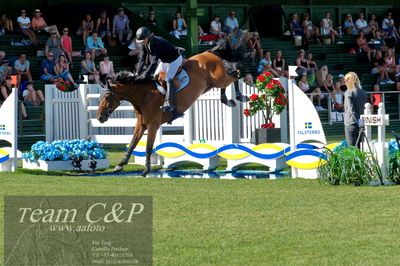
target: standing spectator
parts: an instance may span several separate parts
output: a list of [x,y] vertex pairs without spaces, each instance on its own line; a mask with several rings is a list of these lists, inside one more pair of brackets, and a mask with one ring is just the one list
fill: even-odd
[[356,73],[352,72],[346,73],[345,79],[347,90],[345,93],[345,99],[344,103],[345,115],[344,120],[346,140],[348,145],[355,146],[360,144],[356,143],[358,138],[359,132],[359,123],[360,116],[363,112],[365,103],[369,102],[368,101],[368,97],[365,91],[361,87],[359,79]]
[[[119,7],[118,12],[114,17],[113,20],[113,36],[115,39],[117,35],[118,39],[121,44],[125,45],[127,41],[128,43],[132,36],[132,31],[129,27],[129,19],[124,13],[124,9]],[[124,40],[124,36],[126,36],[126,40],[125,42]]]
[[53,52],[49,51],[46,58],[42,61],[40,70],[41,74],[40,79],[48,82],[53,83],[59,81],[58,77],[55,72],[55,61]]
[[388,37],[394,37],[398,39],[400,39],[400,37],[397,32],[395,26],[394,21],[392,18],[392,13],[390,12],[388,12],[386,17],[382,22],[382,30],[386,32]]
[[310,15],[307,13],[306,12],[303,16],[303,21],[302,26],[304,33],[305,31],[306,39],[309,40],[314,37],[318,42],[319,43],[321,43],[320,38],[319,40],[320,35],[319,28],[313,24],[311,20],[310,19]]
[[388,75],[387,67],[385,66],[385,62],[383,58],[382,59],[382,54],[380,50],[378,50],[377,52],[376,50],[375,56],[372,58],[371,63],[372,68],[371,70],[371,74],[379,74],[380,76],[378,80],[378,83],[382,85],[385,84],[394,84],[394,82],[390,80],[389,76]]
[[220,18],[217,14],[216,16],[215,14],[214,19],[210,24],[210,33],[213,35],[218,35],[219,38],[223,38],[225,37],[225,33],[222,31],[222,27],[220,22]]
[[82,36],[83,45],[86,46],[86,40],[87,38],[93,30],[94,28],[94,24],[92,18],[90,14],[86,14],[84,19],[82,20],[81,25],[78,30],[76,34],[79,36]]
[[376,83],[373,87],[373,89],[374,93],[370,94],[370,103],[373,105],[374,109],[378,109],[378,104],[382,102],[382,94],[380,92],[380,86],[377,84]]
[[344,109],[344,100],[343,102],[344,93],[341,91],[339,86],[335,86],[334,93],[333,92],[332,98],[334,105],[334,110],[341,111],[345,110]]
[[[11,93],[12,91],[12,80],[10,76],[9,75],[1,85],[0,88],[0,108],[2,104],[5,100],[6,100]],[[25,119],[29,119],[26,112],[26,109],[23,103],[21,103],[21,112],[24,120]]]
[[97,20],[96,27],[96,29],[98,33],[104,42],[105,42],[105,38],[107,35],[107,43],[110,44],[111,38],[110,21],[108,17],[107,18],[107,13],[106,11],[102,11],[100,16]]
[[298,68],[296,70],[297,74],[300,76],[304,73],[309,74],[313,74],[316,72],[310,68],[308,61],[305,57],[305,52],[302,48],[299,52],[299,56],[296,60],[296,64]]
[[349,12],[346,16],[343,26],[344,30],[345,30],[346,34],[351,35],[357,35],[358,33],[358,31],[356,27],[353,22],[352,16]]
[[269,72],[275,76],[276,77],[280,76],[279,75],[273,68],[272,66],[272,62],[271,55],[269,51],[268,50],[265,54],[265,58],[262,58],[259,63],[258,69],[258,73],[260,74],[264,72]]
[[389,73],[394,73],[396,77],[400,71],[399,70],[399,66],[396,65],[396,62],[394,54],[393,49],[388,49],[387,53],[384,59],[385,65]]
[[43,102],[45,101],[44,95],[43,95],[42,91],[38,90],[35,91],[33,87],[33,83],[32,82],[28,82],[26,86],[26,88],[22,93],[23,100],[26,102],[28,102],[34,106],[38,106]]
[[21,53],[18,59],[15,61],[14,66],[17,76],[17,86],[15,87],[19,88],[20,84],[21,84],[22,80],[27,80],[31,82],[33,82],[32,77],[30,71],[30,63],[28,59],[27,61],[27,57],[26,54],[22,53]]
[[32,28],[35,33],[40,33],[42,30],[48,33],[56,32],[57,36],[57,37],[61,37],[59,33],[56,25],[48,26],[45,21],[40,10],[38,9],[37,8],[34,12],[34,16],[32,19]]
[[360,31],[358,37],[356,41],[356,43],[359,49],[360,53],[366,53],[368,58],[369,62],[371,62],[371,54],[374,54],[375,52],[375,50],[371,49],[369,46],[367,41],[365,37],[365,33],[362,31]]
[[261,46],[261,43],[258,32],[253,32],[251,37],[248,42],[248,45],[252,55],[253,63],[255,60],[255,56],[257,53],[260,59],[263,57],[263,50]]
[[251,73],[250,73],[246,74],[246,75],[244,79],[244,82],[249,85],[252,86],[254,86],[254,81],[253,77]]
[[239,32],[239,24],[237,19],[236,16],[235,18],[236,14],[234,11],[230,11],[229,14],[229,16],[225,19],[223,29],[223,31],[229,34],[236,33],[238,30]]
[[4,33],[13,33],[14,31],[14,27],[12,22],[9,18],[8,19],[6,14],[3,14],[0,18],[0,29],[3,29],[4,31]]
[[170,32],[170,34],[175,36],[178,39],[180,39],[180,36],[187,36],[187,25],[185,19],[181,17],[181,14],[178,10],[175,15],[175,19],[173,21],[173,31]]
[[101,54],[106,54],[107,52],[101,39],[101,38],[98,37],[98,34],[96,30],[95,29],[92,33],[92,36],[89,36],[87,39],[87,43],[86,52],[90,52],[91,54],[92,60],[94,60],[96,56],[98,56]]
[[63,79],[64,81],[68,81],[72,83],[75,88],[78,88],[79,86],[74,80],[70,72],[69,71],[69,64],[66,60],[64,55],[60,55],[58,58],[56,65],[54,67],[54,72],[57,77],[58,80]]
[[86,52],[85,54],[85,58],[81,63],[81,70],[80,74],[83,75],[88,75],[88,77],[89,81],[93,81],[97,84],[99,84],[99,80],[100,78],[99,73],[96,68],[95,64],[93,60],[91,60],[91,56],[90,52]]
[[37,45],[40,43],[35,34],[34,31],[31,30],[31,22],[30,18],[26,16],[26,12],[23,8],[23,10],[21,10],[21,17],[20,15],[17,19],[17,22],[20,28],[21,32],[25,35],[36,45]]
[[355,26],[359,32],[363,31],[366,35],[367,34],[371,32],[371,28],[368,24],[368,23],[364,18],[364,13],[359,13],[359,16],[355,23]]
[[276,56],[273,61],[273,66],[274,70],[278,73],[279,76],[288,77],[288,73],[285,69],[285,59],[282,58],[282,50],[277,50]]
[[149,23],[156,27],[158,27],[158,22],[156,18],[155,11],[150,11],[148,15],[148,19],[147,19]]
[[342,36],[338,34],[336,30],[333,27],[333,23],[331,19],[330,20],[330,15],[329,11],[324,13],[324,17],[321,21],[322,32],[321,33],[322,35],[329,36],[331,37],[332,43],[335,43],[335,36],[342,38]]
[[291,17],[290,26],[292,34],[296,36],[303,36],[304,34],[304,32],[298,19],[298,17],[297,13],[293,13]]
[[99,66],[100,74],[100,78],[103,80],[112,79],[110,80],[114,81],[116,76],[114,70],[113,62],[109,60],[109,58],[108,54],[104,54],[103,56],[103,60],[101,61]]
[[51,35],[46,42],[44,52],[45,50],[45,53],[46,57],[48,53],[51,52],[53,53],[55,58],[58,58],[59,56],[59,55],[63,54],[63,50],[61,48],[61,41],[59,37],[58,38],[57,33],[58,32],[54,31],[50,33],[52,34]]

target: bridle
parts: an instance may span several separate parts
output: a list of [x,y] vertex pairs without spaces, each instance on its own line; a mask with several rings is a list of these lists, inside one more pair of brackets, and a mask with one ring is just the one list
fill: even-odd
[[132,89],[127,96],[121,96],[121,99],[118,105],[114,108],[101,104],[102,100],[104,99],[106,95],[111,95],[110,100],[111,104],[114,100],[115,94],[114,88],[112,86],[110,81],[107,81],[105,92],[104,96],[100,99],[100,102],[99,107],[102,108],[106,109],[106,112],[107,116],[110,116],[117,107],[121,105],[124,101],[128,101],[129,97],[132,95],[133,91]]

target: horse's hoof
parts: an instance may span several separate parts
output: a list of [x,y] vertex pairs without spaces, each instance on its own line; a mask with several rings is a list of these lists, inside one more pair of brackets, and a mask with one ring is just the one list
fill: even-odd
[[236,99],[241,102],[248,102],[250,100],[248,96],[243,95],[240,95],[236,96]]
[[144,171],[141,175],[141,177],[146,177],[148,173],[148,171]]
[[226,105],[229,107],[233,107],[231,108],[236,107],[236,103],[231,99],[232,100],[227,101]]
[[120,165],[116,166],[113,170],[114,173],[121,172],[123,170],[123,166],[118,166]]

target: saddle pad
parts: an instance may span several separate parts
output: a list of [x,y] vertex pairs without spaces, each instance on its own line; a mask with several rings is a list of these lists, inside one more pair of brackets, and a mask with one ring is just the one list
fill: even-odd
[[[183,68],[174,78],[174,79],[177,78],[179,82],[180,86],[176,89],[175,94],[176,94],[182,90],[189,84],[190,80],[190,78],[186,71]],[[156,81],[155,82],[156,86],[160,93],[165,94],[166,94],[166,92],[164,88],[161,84]]]

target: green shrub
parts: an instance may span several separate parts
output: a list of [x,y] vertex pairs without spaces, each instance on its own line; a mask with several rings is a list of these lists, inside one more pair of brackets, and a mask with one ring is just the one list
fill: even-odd
[[372,158],[368,152],[363,152],[357,148],[352,146],[349,147],[341,146],[333,151],[327,149],[325,153],[327,157],[327,163],[319,166],[319,172],[321,181],[328,184],[335,185],[351,184],[358,185],[366,185],[376,177],[380,177],[381,175],[380,169],[376,159]]
[[397,149],[389,153],[389,168],[387,180],[395,183],[400,184],[400,151]]

